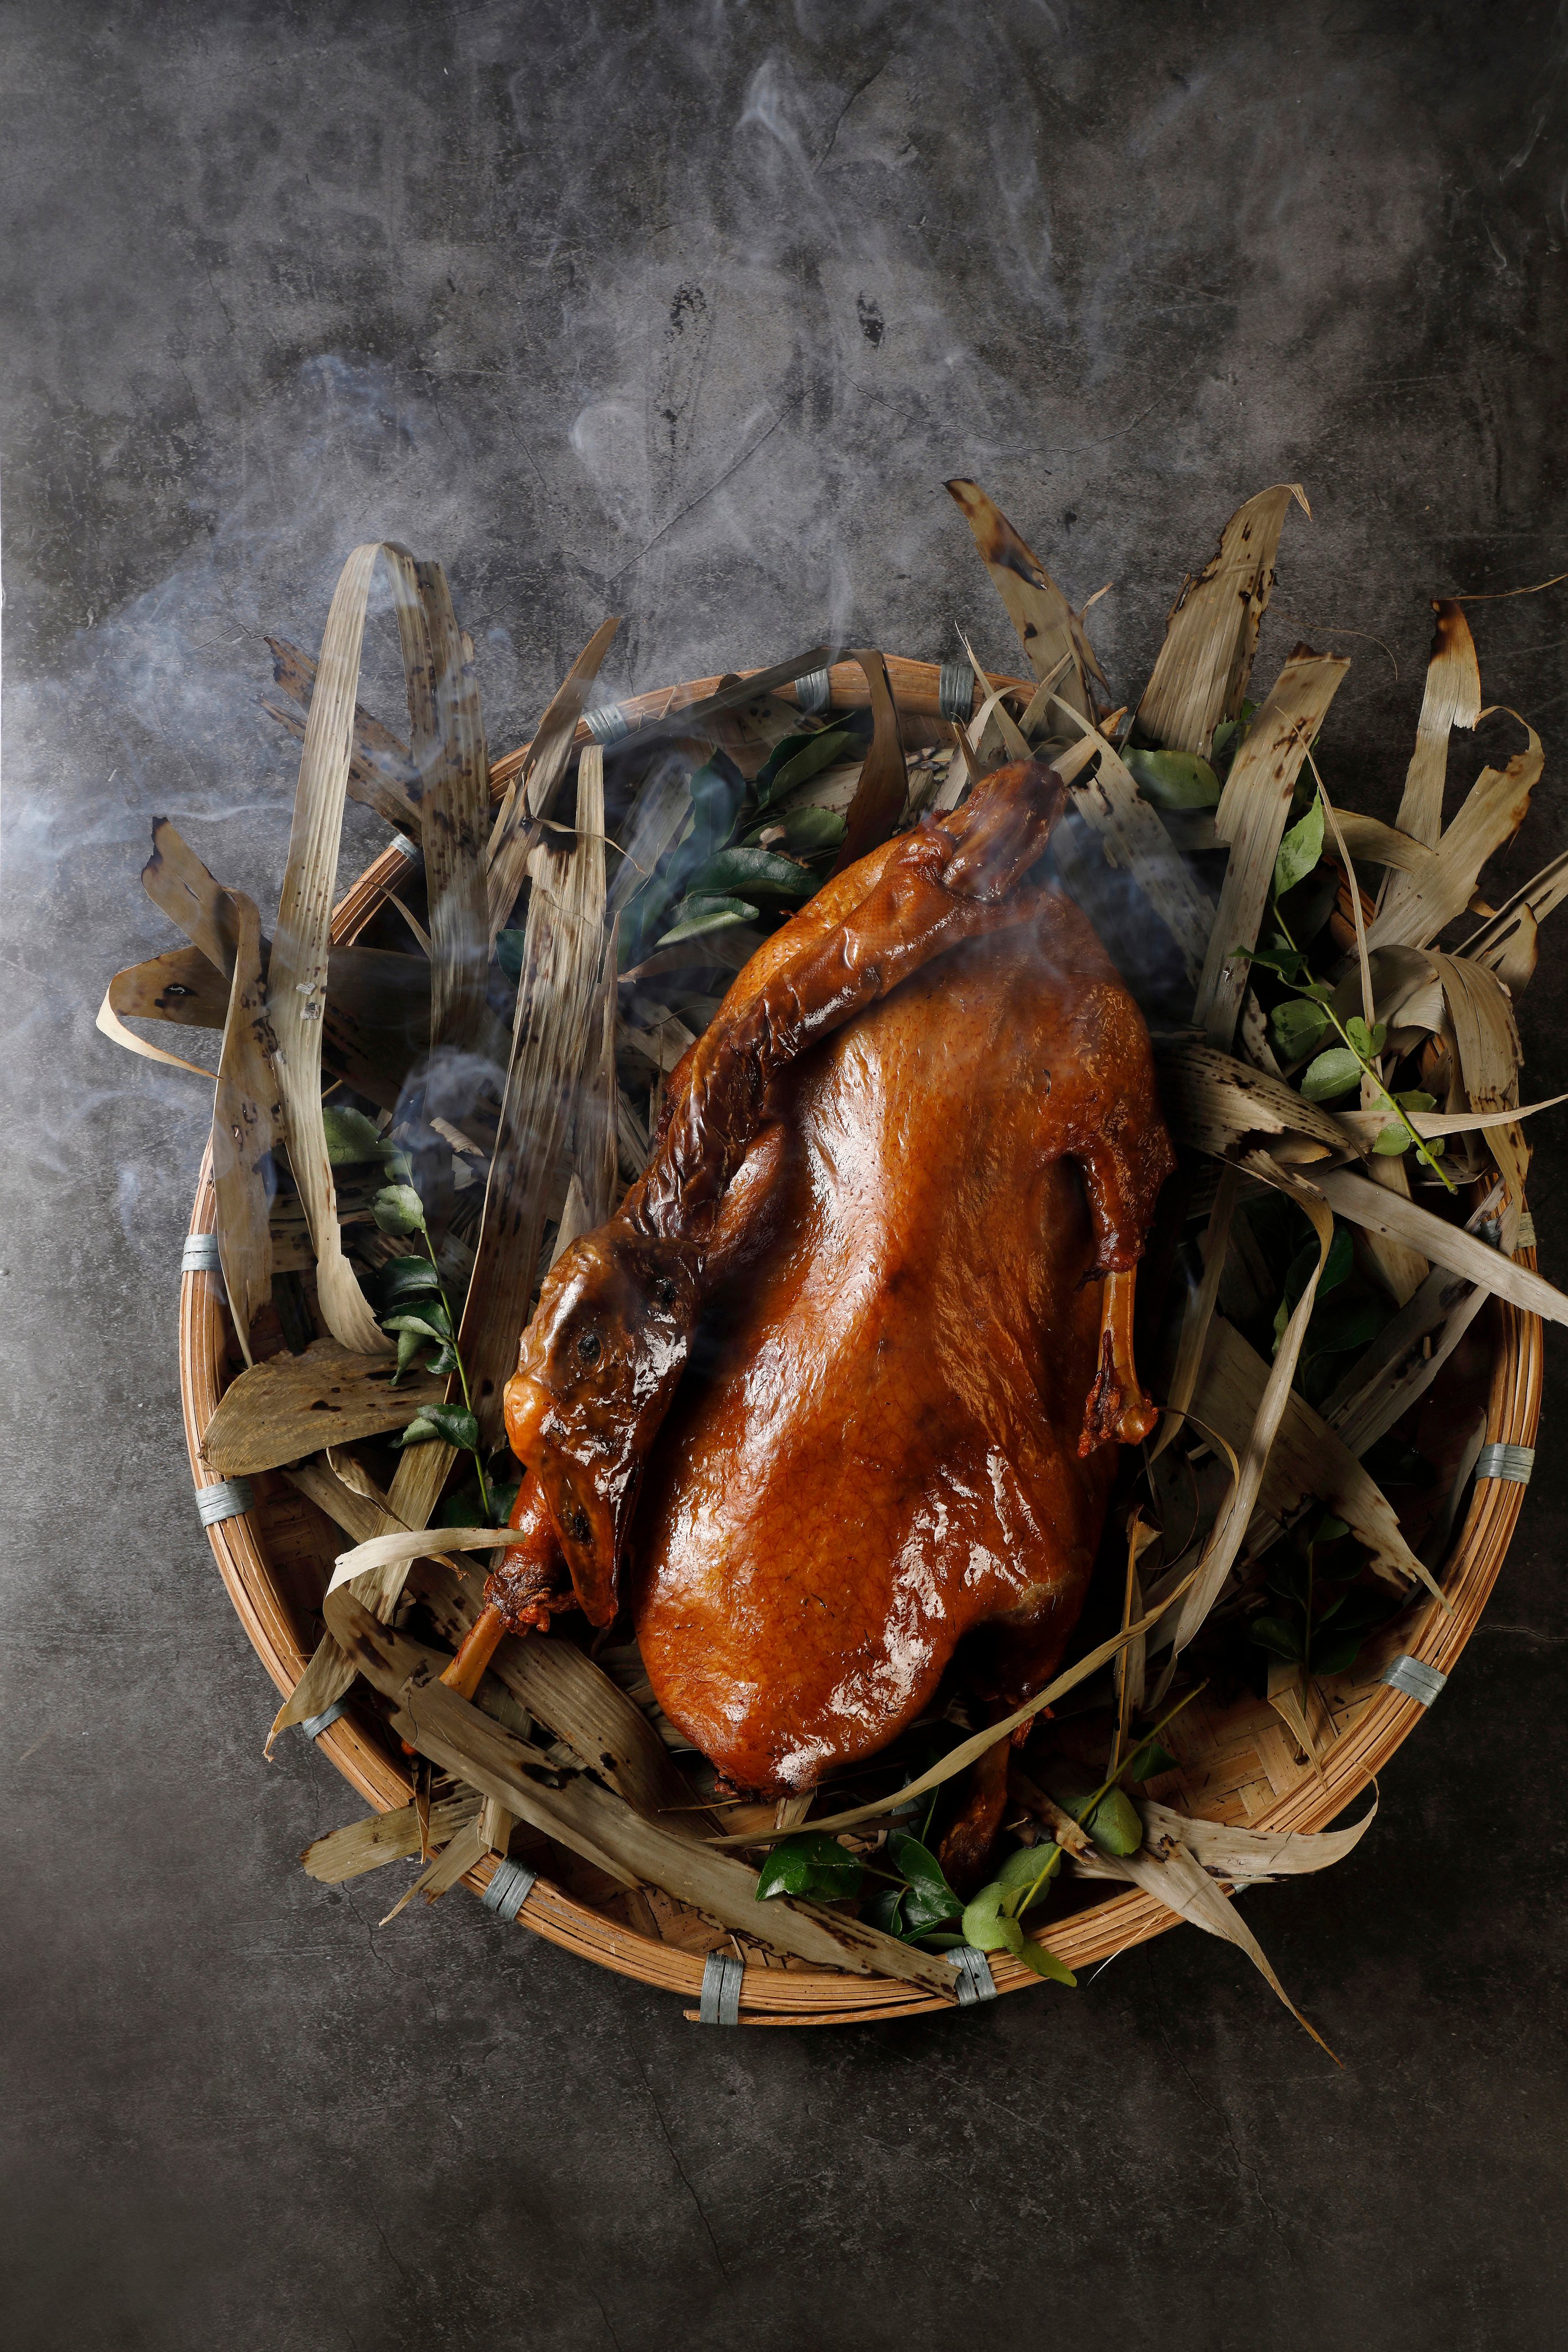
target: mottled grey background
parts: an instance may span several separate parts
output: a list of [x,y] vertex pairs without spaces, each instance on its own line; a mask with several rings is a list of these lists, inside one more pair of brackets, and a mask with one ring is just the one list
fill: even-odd
[[[1111,678],[1137,689],[1174,584],[1242,494],[1299,476],[1317,518],[1289,522],[1263,671],[1299,631],[1356,656],[1331,728],[1331,769],[1351,803],[1386,811],[1408,755],[1433,590],[1513,588],[1568,565],[1563,460],[1565,27],[1549,5],[1048,0],[761,3],[10,0],[1,9],[6,617],[4,1328],[10,1388],[5,1600],[5,2341],[21,2352],[526,2347],[542,2352],[1017,2346],[1542,2347],[1562,2341],[1563,2143],[1562,1575],[1568,1478],[1551,1440],[1490,1613],[1428,1724],[1387,1774],[1379,1825],[1349,1864],[1248,1903],[1283,1978],[1346,2062],[1331,2069],[1235,1954],[1186,1930],[1118,1961],[1086,1989],[882,2032],[700,2033],[669,2000],[572,1961],[458,1895],[380,1932],[381,1884],[324,1891],[293,1857],[357,1801],[297,1736],[261,1763],[273,1698],[225,1599],[192,1509],[176,1412],[174,1274],[206,1112],[197,1084],[117,1056],[90,1024],[110,971],[173,940],[135,884],[151,814],[167,811],[215,867],[271,903],[286,837],[294,762],[254,709],[269,628],[314,643],[345,551],[386,534],[444,560],[481,655],[492,742],[510,745],[606,608],[625,613],[614,688],[773,657],[843,623],[894,650],[936,656],[965,619],[994,662],[1012,646],[941,478],[976,473],[1078,596],[1114,581],[1095,618]],[[1517,882],[1565,844],[1563,592],[1472,607],[1487,690],[1542,727],[1547,776],[1505,870]],[[1522,1008],[1532,1095],[1568,1086],[1561,933]],[[1535,1187],[1546,1270],[1563,1278],[1560,1121]],[[352,860],[381,837],[357,812]]]

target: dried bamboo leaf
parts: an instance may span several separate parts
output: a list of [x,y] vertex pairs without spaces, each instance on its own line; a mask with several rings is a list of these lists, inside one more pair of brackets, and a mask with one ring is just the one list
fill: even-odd
[[1385,1433],[1431,1383],[1489,1295],[1446,1268],[1430,1273],[1417,1292],[1345,1372],[1322,1406],[1323,1417],[1355,1454],[1363,1454]]
[[1568,895],[1568,852],[1543,866],[1462,949],[1463,955],[1495,971],[1516,997],[1526,985],[1535,970],[1538,927]]
[[[351,797],[373,808],[390,824],[417,843],[421,826],[421,777],[405,745],[357,704],[353,715],[353,747],[347,786]],[[281,704],[260,698],[261,708],[302,741],[316,675],[316,663],[285,639],[267,639],[274,658],[273,677],[286,700]]]
[[542,841],[529,862],[532,880],[515,1013],[512,1052],[459,1341],[485,1444],[496,1445],[502,1438],[502,1393],[528,1315],[545,1225],[560,1169],[572,1101],[592,1049],[602,1041],[600,983],[605,898],[602,751],[585,747],[578,764],[575,841],[566,851]]
[[1173,1836],[1159,1846],[1147,1845],[1132,1857],[1101,1859],[1115,1867],[1095,1874],[1125,1877],[1176,1915],[1245,1952],[1293,2017],[1336,2063],[1342,2063],[1287,1995],[1260,1945],[1230,1903],[1180,1837]]
[[[1507,990],[1496,974],[1470,960],[1427,951],[1426,960],[1442,990],[1450,1022],[1459,1080],[1471,1109],[1484,1114],[1517,1109],[1521,1049],[1514,1013]],[[1498,1121],[1493,1117],[1486,1127],[1488,1144],[1509,1192],[1502,1222],[1502,1248],[1511,1255],[1523,1203],[1531,1153],[1517,1117]],[[1448,1110],[1457,1108],[1451,1096]]]
[[1229,1244],[1232,1219],[1241,1180],[1237,1171],[1228,1165],[1222,1172],[1203,1243],[1204,1271],[1201,1281],[1190,1291],[1183,1321],[1164,1420],[1150,1455],[1151,1461],[1157,1459],[1175,1436],[1191,1406],[1217,1299],[1220,1280]]
[[220,1031],[227,1020],[230,991],[226,978],[200,949],[186,945],[117,972],[110,983],[105,1002],[115,1014]]
[[1363,1227],[1388,1234],[1423,1253],[1435,1265],[1444,1266],[1527,1312],[1553,1322],[1568,1322],[1568,1297],[1533,1273],[1468,1233],[1414,1203],[1387,1193],[1348,1168],[1314,1173],[1314,1183],[1336,1213]]
[[[1430,1112],[1410,1112],[1411,1123],[1422,1138],[1494,1130],[1568,1101],[1568,1094],[1533,1103],[1485,1112],[1475,1110],[1454,1113]],[[1334,1117],[1366,1147],[1388,1123],[1387,1112],[1340,1111]]]
[[1091,705],[1079,646],[1082,632],[1068,599],[993,501],[973,480],[959,478],[944,485],[968,522],[979,551],[1037,679],[1069,664],[1072,674],[1061,689],[1062,698],[1082,716],[1091,716]]
[[486,981],[490,942],[485,864],[489,825],[489,766],[470,646],[458,626],[445,574],[438,563],[418,562],[416,571],[430,663],[428,709],[422,693],[413,747],[424,778],[424,845],[429,904],[431,1052],[479,1053],[489,1024]]
[[426,1822],[422,1824],[414,1803],[384,1814],[374,1814],[318,1837],[299,1857],[307,1874],[322,1884],[341,1885],[394,1861],[414,1858],[422,1852],[422,1829],[427,1832],[427,1843],[437,1848],[446,1845],[464,1825],[475,1818],[480,1801],[473,1791],[464,1790],[432,1803]]
[[1160,1048],[1157,1055],[1163,1105],[1176,1141],[1222,1160],[1234,1160],[1258,1139],[1273,1136],[1307,1138],[1331,1154],[1346,1158],[1360,1148],[1348,1128],[1321,1105],[1310,1101],[1285,1083],[1209,1045],[1187,1042]]
[[[406,1569],[415,1559],[427,1556],[429,1530],[403,1526],[363,1539],[336,1557],[328,1590],[330,1594],[371,1574]],[[438,1538],[444,1556],[505,1549],[516,1543],[516,1534],[506,1528],[441,1528]]]
[[216,1073],[140,1037],[124,1026],[110,1000],[119,982],[134,981],[137,971],[146,967],[138,967],[121,973],[111,982],[97,1013],[94,1024],[100,1033],[125,1050],[153,1062],[182,1069],[211,1083]]
[[1273,586],[1275,559],[1285,516],[1293,497],[1310,520],[1310,510],[1300,485],[1278,485],[1251,498],[1234,513],[1225,528],[1215,554],[1198,575],[1185,579],[1169,617],[1165,639],[1137,712],[1138,726],[1159,745],[1208,758],[1218,720],[1240,716],[1262,618]]
[[1318,655],[1300,646],[1293,651],[1240,744],[1215,813],[1216,835],[1232,848],[1197,989],[1194,1019],[1216,1046],[1228,1048],[1251,968],[1238,949],[1258,940],[1291,798],[1307,746],[1318,731],[1350,663],[1342,657]]
[[589,688],[619,627],[619,616],[605,618],[572,666],[539,722],[521,773],[510,785],[494,825],[489,850],[489,926],[491,940],[504,924],[519,896],[527,875],[529,860],[541,837],[541,820],[549,816],[558,789],[569,765]]
[[1317,1677],[1303,1678],[1300,1667],[1277,1658],[1268,1663],[1267,1677],[1267,1701],[1284,1725],[1301,1753],[1320,1770],[1323,1761],[1342,1733]]
[[321,1117],[322,1017],[326,1003],[331,907],[353,738],[353,714],[370,583],[378,555],[387,559],[413,702],[418,669],[409,646],[423,625],[415,566],[405,551],[388,543],[357,548],[343,566],[330,609],[309,718],[268,979],[268,992],[289,1156],[317,1255],[317,1294],[329,1328],[344,1347],[370,1355],[392,1349],[342,1252],[334,1186]]
[[[1314,1496],[1339,1515],[1371,1553],[1373,1569],[1438,1590],[1401,1533],[1396,1512],[1352,1451],[1304,1399],[1291,1390],[1285,1399],[1263,1469],[1247,1537],[1251,1552],[1265,1549],[1276,1532],[1266,1522],[1289,1522]],[[1241,1453],[1261,1412],[1272,1370],[1225,1318],[1214,1318],[1194,1409],[1198,1424],[1216,1431]]]
[[[566,1638],[542,1634],[504,1639],[492,1657],[489,1671],[514,1698],[639,1812],[652,1819],[690,1806],[692,1793],[641,1708],[595,1663]],[[451,1574],[424,1580],[420,1591],[437,1630],[456,1646],[479,1612],[470,1583]]]
[[1531,793],[1542,772],[1544,756],[1540,736],[1521,719],[1528,740],[1524,749],[1512,756],[1505,769],[1485,768],[1436,846],[1431,864],[1418,875],[1395,877],[1367,935],[1372,948],[1401,943],[1425,948],[1471,903],[1485,862],[1515,835],[1528,810]]
[[859,648],[851,653],[867,681],[873,719],[873,740],[862,764],[854,799],[847,812],[846,836],[831,871],[836,875],[885,840],[902,812],[908,793],[907,768],[884,656],[874,648]]
[[1405,874],[1419,876],[1429,870],[1436,852],[1411,836],[1370,816],[1342,808],[1337,811],[1344,845],[1351,856],[1360,863],[1377,865]]
[[1318,1262],[1287,1325],[1242,1444],[1237,1446],[1238,1465],[1178,1612],[1172,1601],[1148,1643],[1151,1652],[1169,1638],[1172,1653],[1161,1688],[1166,1687],[1182,1651],[1192,1641],[1218,1598],[1238,1554],[1254,1515],[1276,1438],[1292,1400],[1291,1385],[1332,1236],[1332,1218],[1310,1188],[1277,1171],[1272,1180],[1291,1194],[1313,1225],[1319,1243]]
[[1160,1803],[1146,1800],[1139,1805],[1149,1843],[1158,1849],[1168,1840],[1178,1840],[1208,1874],[1233,1882],[1315,1873],[1336,1864],[1354,1850],[1375,1821],[1379,1806],[1375,1798],[1364,1819],[1348,1829],[1313,1833],[1282,1829],[1254,1831],[1220,1822],[1192,1819]]
[[247,1366],[253,1361],[248,1336],[254,1317],[270,1302],[272,1268],[268,1180],[272,1152],[282,1133],[281,1108],[272,1055],[273,1038],[262,982],[260,923],[258,908],[245,894],[230,892],[237,952],[216,1088],[213,1129],[213,1166],[219,1256],[236,1332]]
[[1058,697],[1056,704],[1100,755],[1093,779],[1074,785],[1073,804],[1098,836],[1102,854],[1112,869],[1126,871],[1138,885],[1176,942],[1189,978],[1195,982],[1201,970],[1213,919],[1213,908],[1182,861],[1154,808],[1141,797],[1135,782],[1107,738]]
[[1482,714],[1479,663],[1473,639],[1460,604],[1451,599],[1432,604],[1436,617],[1415,747],[1408,769],[1397,821],[1399,828],[1418,842],[1436,849],[1442,835],[1442,814],[1450,733],[1455,727],[1473,730]]
[[439,1898],[481,1861],[489,1850],[484,1830],[478,1814],[464,1824],[378,1924],[385,1927],[416,1895],[423,1895],[427,1906]]
[[[1362,1016],[1370,1031],[1376,1018],[1373,977],[1359,878],[1340,819],[1315,764],[1311,762],[1319,800],[1339,853],[1351,901],[1356,945]],[[1415,1293],[1431,1269],[1420,1254],[1384,1236],[1363,1233],[1363,1245],[1375,1273],[1400,1307]],[[1368,1175],[1384,1189],[1410,1198],[1410,1179],[1402,1159],[1369,1152]],[[1387,1108],[1387,1096],[1371,1069],[1363,1070],[1358,1096],[1363,1111]]]
[[529,1777],[521,1743],[433,1678],[416,1647],[380,1623],[349,1595],[340,1592],[326,1604],[333,1632],[372,1682],[397,1704],[393,1725],[442,1768],[455,1772],[522,1820],[605,1869],[623,1885],[647,1881],[767,1945],[806,1959],[864,1972],[873,1969],[952,1995],[955,1982],[950,1964],[841,1915],[784,1897],[757,1902],[755,1873],[711,1845],[645,1820],[617,1797],[584,1778],[552,1790]]
[[[457,1456],[457,1450],[437,1441],[404,1450],[395,1475],[384,1524],[399,1530],[426,1528]],[[323,1637],[300,1680],[276,1716],[268,1733],[268,1750],[285,1727],[311,1718],[333,1704],[352,1685],[358,1670],[329,1631]],[[355,1599],[384,1621],[390,1619],[400,1597],[411,1559],[406,1554],[371,1570],[354,1588]],[[429,1556],[445,1559],[447,1538],[444,1530],[438,1538],[444,1549]],[[339,1455],[340,1475],[348,1470],[350,1457]]]
[[425,1405],[443,1401],[446,1382],[417,1372],[392,1388],[393,1367],[384,1356],[369,1357],[344,1350],[337,1341],[325,1337],[315,1341],[300,1356],[278,1355],[245,1372],[226,1389],[203,1436],[204,1457],[221,1476],[239,1476],[300,1460],[328,1444],[340,1444],[403,1426]]
[[236,950],[236,912],[227,892],[184,842],[167,818],[157,818],[153,825],[153,854],[142,870],[142,881],[149,897],[228,982],[232,977]]

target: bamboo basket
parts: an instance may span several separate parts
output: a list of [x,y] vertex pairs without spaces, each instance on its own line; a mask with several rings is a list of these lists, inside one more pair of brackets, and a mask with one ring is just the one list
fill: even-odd
[[[1524,1487],[1512,1480],[1478,1479],[1440,1580],[1451,1610],[1431,1601],[1368,1643],[1354,1673],[1319,1685],[1336,1733],[1320,1766],[1307,1761],[1268,1702],[1249,1696],[1226,1708],[1191,1706],[1170,1729],[1180,1769],[1152,1791],[1197,1817],[1258,1830],[1320,1831],[1334,1820],[1373,1780],[1423,1717],[1425,1705],[1381,1678],[1402,1654],[1450,1675],[1489,1597],[1519,1518]],[[325,1542],[314,1508],[277,1472],[253,1476],[253,1508],[207,1528],[215,1559],[242,1625],[279,1694],[292,1692],[321,1633],[320,1607],[340,1538]],[[740,2022],[755,2026],[861,2023],[947,2008],[943,2000],[891,1979],[747,1963],[740,1995]],[[704,1972],[703,1956],[630,1928],[539,1876],[518,1922],[577,1956],[697,2003]],[[232,1370],[231,1323],[216,1277],[187,1271],[180,1282],[180,1372],[185,1435],[196,1490],[216,1482],[200,1444]],[[1488,1442],[1533,1447],[1542,1413],[1542,1346],[1541,1319],[1498,1300],[1485,1436]],[[1077,1971],[1177,1926],[1175,1914],[1137,1891],[1116,1894],[1052,1924],[1040,1940]],[[405,1755],[352,1697],[348,1708],[317,1741],[360,1795],[383,1812],[407,1806],[414,1792]],[[888,673],[907,740],[928,740],[941,712],[938,666],[889,656]],[[406,866],[394,845],[361,876],[333,915],[333,940],[352,940]],[[619,707],[629,722],[667,716],[716,690],[721,680],[710,677],[627,700]],[[1015,1993],[1040,1980],[1019,1962],[1000,1952],[987,1956],[997,1993]],[[865,704],[868,689],[858,667],[846,663],[831,672],[835,706]],[[190,1233],[214,1229],[210,1146],[199,1174]],[[494,763],[490,780],[498,796],[521,763],[527,746]],[[480,1895],[497,1867],[492,1856],[475,1866],[464,1883]],[[1535,1269],[1533,1245],[1517,1252],[1518,1263]]]

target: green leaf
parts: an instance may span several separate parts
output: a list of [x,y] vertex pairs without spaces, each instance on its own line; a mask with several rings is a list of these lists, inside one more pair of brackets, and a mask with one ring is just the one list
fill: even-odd
[[1076,1975],[1053,1953],[1025,1936],[1015,1955],[1037,1976],[1058,1983],[1069,1989],[1077,1987]]
[[1285,1621],[1270,1614],[1263,1614],[1253,1619],[1247,1629],[1249,1639],[1272,1654],[1290,1663],[1299,1664],[1302,1656],[1301,1643],[1296,1630]]
[[762,808],[791,793],[829,765],[854,759],[863,751],[862,739],[854,731],[835,728],[805,735],[786,736],[777,746],[757,778],[755,788],[758,805]]
[[1339,1294],[1321,1307],[1315,1307],[1309,1328],[1308,1349],[1312,1354],[1350,1352],[1365,1347],[1391,1319],[1392,1307],[1369,1288],[1358,1288]]
[[403,1327],[398,1329],[397,1363],[393,1386],[400,1381],[426,1343],[425,1336],[416,1328]]
[[1024,1941],[1022,1927],[1002,1910],[1006,1893],[999,1883],[993,1883],[982,1888],[963,1911],[962,1925],[964,1939],[973,1948],[982,1951],[1003,1949],[1016,1952]]
[[439,1342],[451,1338],[450,1318],[444,1299],[437,1296],[401,1301],[395,1313],[383,1317],[383,1328],[390,1332],[421,1334],[424,1338]]
[[498,931],[495,940],[495,951],[499,965],[508,979],[515,982],[521,981],[526,934],[521,929]]
[[1370,1028],[1363,1017],[1352,1015],[1345,1023],[1346,1034],[1352,1045],[1365,1058],[1370,1059],[1380,1054],[1386,1040],[1387,1028],[1385,1024],[1379,1024]]
[[1276,860],[1273,888],[1276,900],[1283,897],[1319,865],[1323,849],[1324,816],[1321,797],[1316,799],[1298,823],[1290,827],[1283,836]]
[[771,824],[782,824],[785,831],[785,848],[793,858],[816,858],[827,849],[836,849],[848,831],[848,824],[836,809],[804,808],[788,810],[781,816],[771,817]]
[[1005,1891],[1005,1908],[1016,1918],[1047,1897],[1050,1883],[1059,1872],[1063,1858],[1060,1847],[1050,1841],[1030,1847],[1019,1847],[1009,1856],[998,1874],[997,1883]]
[[1436,1097],[1418,1088],[1396,1093],[1393,1100],[1409,1113],[1426,1113],[1435,1109]]
[[383,1158],[384,1148],[381,1135],[371,1119],[358,1110],[326,1104],[321,1107],[330,1164],[334,1167],[357,1164]]
[[870,1925],[902,1940],[906,1939],[900,1908],[905,1899],[905,1889],[885,1886],[878,1889],[862,1904],[860,1916]]
[[1216,726],[1214,731],[1211,755],[1215,767],[1223,772],[1228,770],[1246,730],[1245,721],[1238,719],[1226,719]]
[[905,1923],[910,1933],[922,1933],[942,1922],[956,1917],[963,1907],[960,1899],[949,1884],[935,1856],[911,1833],[895,1831],[889,1837],[887,1852],[892,1866],[907,1882],[910,1892],[904,1905]]
[[693,895],[683,899],[674,910],[676,919],[671,927],[659,934],[658,944],[663,946],[756,919],[758,908],[738,898],[708,895]]
[[761,1901],[780,1894],[828,1899],[855,1895],[863,1874],[860,1860],[843,1847],[832,1836],[818,1832],[805,1832],[781,1841],[771,1849],[760,1872],[755,1898]]
[[1354,1053],[1347,1046],[1336,1046],[1321,1053],[1307,1069],[1300,1082],[1300,1090],[1305,1098],[1314,1101],[1329,1101],[1344,1094],[1360,1081],[1361,1066]]
[[1373,1152],[1385,1156],[1397,1156],[1409,1149],[1414,1139],[1409,1130],[1402,1126],[1391,1125],[1380,1130],[1373,1144]]
[[427,1412],[422,1411],[414,1416],[401,1433],[392,1438],[391,1442],[395,1448],[430,1442],[439,1437],[440,1433],[429,1418]]
[[1309,1663],[1310,1671],[1315,1675],[1330,1676],[1347,1672],[1353,1664],[1366,1635],[1362,1631],[1345,1631],[1336,1628],[1331,1635],[1313,1643]]
[[728,894],[741,892],[800,901],[811,896],[817,886],[817,878],[789,859],[759,848],[739,846],[721,850],[689,877],[689,893]]
[[444,1376],[451,1374],[458,1369],[459,1360],[456,1348],[449,1343],[442,1345],[435,1355],[428,1360],[426,1370],[433,1376]]
[[384,1309],[388,1311],[409,1297],[440,1293],[441,1286],[437,1268],[429,1259],[416,1255],[393,1257],[382,1267],[381,1292]]
[[1200,810],[1215,806],[1220,796],[1220,781],[1211,764],[1198,756],[1180,751],[1129,748],[1121,754],[1123,763],[1138,783],[1141,796],[1157,807],[1173,810]]
[[1313,1544],[1338,1541],[1350,1532],[1348,1523],[1331,1513],[1326,1513],[1319,1524],[1312,1538]]
[[418,1192],[407,1185],[391,1185],[378,1192],[372,1204],[374,1222],[382,1231],[399,1235],[409,1235],[425,1230],[425,1214]]
[[1275,1006],[1269,1017],[1276,1048],[1286,1061],[1295,1063],[1314,1053],[1330,1024],[1326,1010],[1319,1003],[1307,999],[1291,998]]
[[1142,1782],[1177,1768],[1178,1760],[1157,1738],[1152,1738],[1139,1747],[1124,1768],[1124,1777],[1135,1781]]
[[1081,1824],[1100,1849],[1121,1857],[1136,1853],[1143,1842],[1142,1822],[1132,1801],[1121,1789],[1113,1786],[1083,1819]]
[[437,1438],[460,1450],[474,1452],[479,1444],[479,1427],[475,1415],[461,1406],[437,1404],[425,1407],[395,1444],[422,1443]]

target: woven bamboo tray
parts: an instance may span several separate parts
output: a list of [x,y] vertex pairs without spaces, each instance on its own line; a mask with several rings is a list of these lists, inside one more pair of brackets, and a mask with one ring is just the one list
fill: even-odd
[[[1374,1778],[1424,1716],[1425,1705],[1381,1678],[1404,1655],[1449,1675],[1488,1601],[1519,1517],[1524,1487],[1512,1480],[1478,1478],[1441,1580],[1452,1613],[1430,1601],[1365,1647],[1356,1672],[1319,1685],[1337,1733],[1319,1769],[1305,1760],[1273,1708],[1253,1697],[1224,1709],[1190,1706],[1167,1735],[1181,1769],[1150,1791],[1197,1817],[1262,1830],[1317,1831],[1331,1823]],[[214,1556],[239,1619],[279,1692],[291,1693],[321,1634],[320,1605],[341,1539],[279,1473],[254,1476],[252,1508],[207,1528]],[[518,1922],[567,1950],[696,2003],[703,1978],[703,1955],[635,1931],[540,1876],[531,1889]],[[741,1993],[741,2022],[762,2025],[857,2023],[942,2009],[947,2003],[895,1980],[747,1964]],[[218,1280],[200,1271],[182,1276],[179,1363],[186,1440],[196,1489],[217,1483],[201,1456],[200,1441],[232,1371],[232,1330]],[[1532,1448],[1540,1423],[1542,1369],[1541,1320],[1497,1301],[1486,1441]],[[1142,1893],[1129,1891],[1054,1922],[1040,1940],[1078,1971],[1179,1924],[1173,1913]],[[352,1703],[317,1741],[360,1795],[383,1812],[407,1806],[414,1792],[405,1755],[371,1714]],[[921,741],[941,709],[938,666],[889,657],[889,677],[907,735]],[[395,845],[365,870],[335,912],[333,939],[352,940],[406,866]],[[620,705],[627,721],[661,715],[715,690],[717,678],[691,682]],[[988,1956],[997,1993],[1017,1992],[1040,1980],[1004,1952]],[[201,1234],[214,1225],[210,1152],[201,1167],[189,1231]],[[865,679],[854,664],[833,670],[833,702],[841,708],[866,701]],[[491,780],[499,792],[524,757],[522,750],[496,763]],[[488,1858],[464,1882],[482,1895],[497,1864]],[[1533,1246],[1517,1259],[1534,1269]]]

